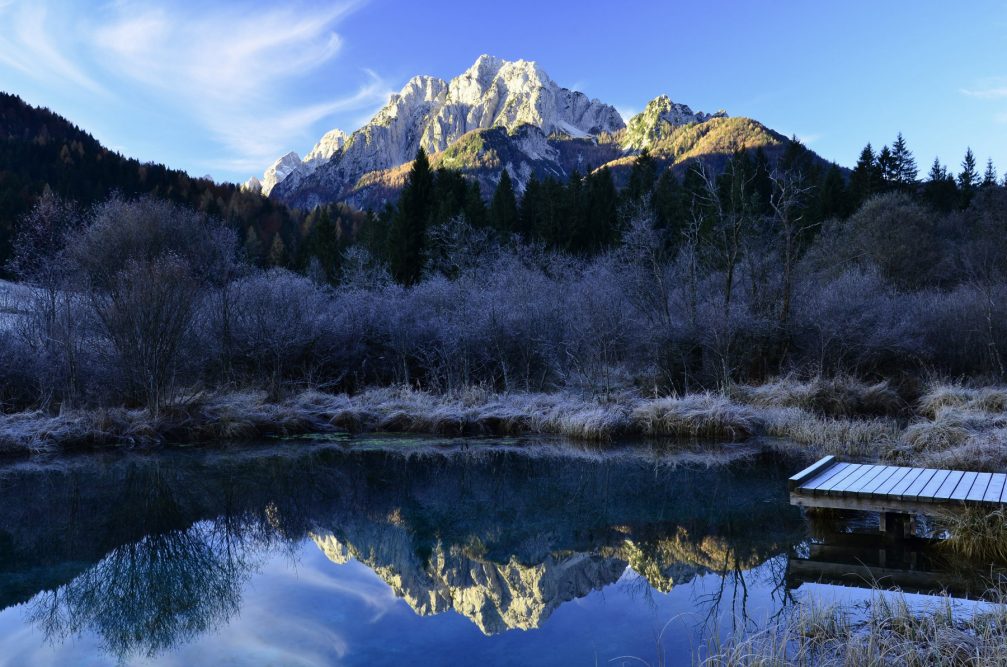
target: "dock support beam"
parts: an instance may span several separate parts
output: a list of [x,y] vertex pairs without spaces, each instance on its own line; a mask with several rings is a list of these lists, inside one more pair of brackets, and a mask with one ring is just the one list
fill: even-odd
[[913,515],[896,512],[883,511],[879,513],[879,524],[880,532],[886,534],[896,537],[905,537],[909,536],[915,532],[915,518]]

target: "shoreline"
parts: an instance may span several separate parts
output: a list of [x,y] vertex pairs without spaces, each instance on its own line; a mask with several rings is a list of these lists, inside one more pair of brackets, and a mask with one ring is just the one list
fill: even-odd
[[967,466],[971,469],[996,470],[1007,466],[1007,388],[972,388],[937,383],[911,404],[885,384],[866,385],[853,380],[815,380],[804,382],[785,380],[758,386],[737,386],[724,393],[699,393],[679,397],[645,398],[628,392],[605,400],[565,392],[497,394],[474,388],[453,394],[437,394],[401,387],[370,389],[354,395],[308,391],[271,403],[264,392],[207,393],[152,417],[144,409],[102,408],[74,410],[55,415],[40,411],[0,414],[0,456],[20,456],[117,447],[134,448],[343,432],[378,432],[424,434],[455,437],[484,436],[549,435],[602,444],[617,440],[669,440],[708,443],[742,442],[764,437],[773,440],[772,447],[808,457],[831,454],[862,461],[915,462],[937,467]]

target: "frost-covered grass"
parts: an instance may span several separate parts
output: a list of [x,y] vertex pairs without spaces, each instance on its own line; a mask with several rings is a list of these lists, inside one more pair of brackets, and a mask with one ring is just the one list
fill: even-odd
[[888,418],[878,418],[860,419],[823,417],[799,408],[767,408],[760,412],[765,434],[782,439],[785,444],[795,445],[807,452],[817,455],[831,454],[848,458],[868,460],[886,459],[897,444],[901,429],[898,421]]
[[920,603],[911,603],[901,594],[877,591],[864,609],[842,604],[825,605],[812,599],[801,602],[785,616],[758,631],[733,640],[710,643],[703,658],[697,657],[694,662],[705,667],[734,667],[818,665],[829,667],[858,667],[862,665],[915,665],[994,666],[1007,664],[1007,602],[1002,593],[992,593],[994,600],[974,610],[967,610],[947,596],[924,606]]
[[755,386],[734,386],[731,391],[732,396],[744,403],[763,408],[799,408],[805,411],[829,417],[886,416],[898,416],[907,410],[907,404],[887,382],[869,384],[850,377],[832,378],[819,378],[803,381],[786,378]]
[[741,441],[757,435],[771,436],[771,447],[813,456],[829,453],[856,460],[882,460],[919,465],[985,470],[1007,470],[1007,415],[994,397],[1007,389],[970,389],[952,385],[930,386],[911,417],[904,412],[913,408],[886,385],[860,383],[854,380],[813,381],[805,382],[778,381],[759,387],[736,387],[725,393],[702,393],[676,397],[645,398],[628,391],[606,399],[570,392],[539,393],[525,392],[497,393],[474,387],[444,394],[401,387],[374,388],[352,395],[309,391],[271,402],[264,391],[208,393],[159,414],[155,419],[141,409],[101,408],[64,412],[58,415],[37,411],[0,415],[0,453],[23,453],[115,445],[140,446],[171,442],[194,443],[334,431],[423,433],[448,436],[546,434],[599,443],[636,438],[672,438],[708,442]]

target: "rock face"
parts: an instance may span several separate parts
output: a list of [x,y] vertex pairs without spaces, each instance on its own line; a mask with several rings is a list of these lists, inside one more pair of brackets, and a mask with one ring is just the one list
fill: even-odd
[[327,162],[338,152],[343,148],[348,137],[345,132],[338,129],[334,129],[325,134],[309,153],[302,160],[296,152],[290,152],[275,161],[264,173],[261,179],[253,177],[244,183],[243,187],[248,190],[259,191],[268,197],[277,184],[288,180],[290,186],[301,181],[304,177],[313,173],[316,168]]
[[[327,142],[331,149],[325,162],[313,150],[306,159],[318,163],[316,168],[293,172],[294,179],[279,178],[267,186],[268,178],[264,178],[262,191],[268,195],[280,183],[273,196],[295,206],[306,207],[351,197],[353,189],[365,175],[392,169],[411,161],[420,147],[432,154],[442,153],[465,135],[486,130],[501,129],[508,135],[519,132],[517,150],[532,160],[543,159],[555,166],[554,156],[548,156],[547,138],[551,135],[582,139],[620,131],[625,125],[615,108],[556,84],[536,63],[522,60],[511,62],[483,55],[464,73],[448,82],[431,76],[415,76],[363,127],[347,138],[340,132],[340,143]],[[510,166],[516,176],[521,172],[520,163]],[[332,133],[328,133],[318,145],[323,146]]]
[[[575,170],[583,174],[590,169],[610,166],[618,186],[625,178],[634,157],[645,148],[658,158],[663,169],[695,159],[709,159],[716,167],[738,149],[780,145],[785,139],[749,119],[729,119],[723,110],[712,114],[698,112],[663,95],[654,99],[626,125],[615,108],[555,83],[534,61],[507,61],[484,54],[463,74],[449,81],[429,76],[414,76],[365,126],[348,135],[336,129],[326,134],[302,162],[293,153],[283,157],[267,171],[258,187],[262,192],[289,205],[304,209],[339,201],[361,208],[378,208],[395,197],[419,147],[428,152],[434,165],[458,170],[479,183],[484,195],[490,195],[506,169],[520,195],[531,177],[567,179]],[[744,121],[757,127],[738,126],[725,121]],[[251,180],[245,187],[256,188]]]
[[712,114],[693,112],[688,105],[672,102],[668,95],[661,95],[648,103],[644,111],[630,119],[622,139],[622,146],[629,150],[651,149],[656,141],[666,137],[677,127],[705,122],[713,118],[727,117],[727,113],[722,110]]
[[418,615],[433,615],[453,610],[467,617],[487,636],[511,629],[536,629],[559,606],[617,581],[626,570],[627,563],[619,559],[584,553],[548,555],[539,563],[525,565],[513,557],[502,563],[474,556],[458,546],[437,545],[425,563],[411,548],[406,532],[391,529],[361,548],[343,541],[332,532],[313,534],[312,539],[327,557],[335,563],[346,563],[353,557],[368,566],[392,588]]

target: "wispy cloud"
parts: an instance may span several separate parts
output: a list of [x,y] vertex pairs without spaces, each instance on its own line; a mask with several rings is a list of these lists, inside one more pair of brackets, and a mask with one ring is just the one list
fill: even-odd
[[960,92],[964,95],[980,99],[1000,99],[1007,98],[1007,85],[1003,86],[977,89],[961,89]]
[[[199,6],[158,0],[112,0],[96,8],[48,0],[0,1],[0,69],[8,67],[51,88],[77,88],[83,94],[101,94],[127,107],[177,115],[201,130],[216,149],[205,167],[257,173],[283,152],[317,138],[319,122],[337,113],[374,110],[388,98],[389,86],[374,71],[353,69],[331,77],[345,41],[338,29],[345,18],[367,0],[346,0],[322,4],[278,3],[256,7],[204,3]],[[321,73],[331,82],[328,90],[307,82]]]
[[126,77],[154,95],[166,96],[201,122],[224,148],[225,157],[208,166],[258,170],[295,143],[302,142],[315,123],[337,112],[375,106],[387,97],[388,88],[380,77],[371,71],[357,90],[301,106],[284,101],[288,85],[335,59],[344,41],[335,30],[340,20],[362,3],[345,1],[315,12],[290,4],[254,12],[206,7],[191,13],[143,3],[118,4],[93,33],[94,46],[112,74]]
[[963,95],[974,98],[988,100],[1003,99],[1007,98],[1007,77],[991,77],[976,81],[972,86],[960,88],[959,92]]
[[0,2],[0,27],[0,45],[0,62],[31,76],[53,80],[63,85],[79,86],[90,92],[104,94],[105,90],[90,76],[81,69],[67,53],[73,48],[67,42],[73,39],[73,27],[60,12],[49,13],[46,5],[41,2]]
[[797,136],[800,142],[805,145],[810,145],[822,139],[825,135],[822,133],[799,133]]

